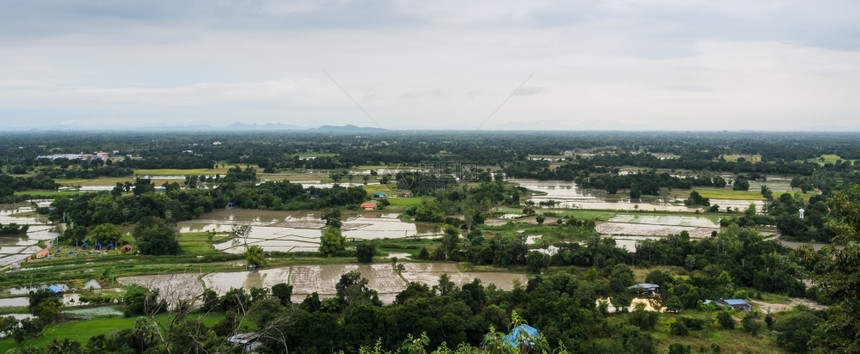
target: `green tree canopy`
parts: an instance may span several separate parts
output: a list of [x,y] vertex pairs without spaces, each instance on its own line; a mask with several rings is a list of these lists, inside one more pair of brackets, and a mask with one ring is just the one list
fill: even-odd
[[258,245],[252,245],[247,248],[244,254],[246,260],[248,265],[254,268],[259,268],[265,266],[267,262],[263,248]]
[[136,227],[134,231],[134,236],[138,245],[138,249],[141,254],[154,255],[175,255],[179,253],[180,249],[177,239],[176,230],[166,225],[165,221],[161,219],[153,217],[149,217],[141,220]]
[[100,242],[106,245],[109,243],[116,245],[121,237],[121,233],[117,227],[113,224],[108,223],[104,223],[97,226],[89,233],[87,240],[93,244]]
[[375,243],[370,241],[369,241],[359,243],[356,247],[356,254],[358,262],[363,263],[372,263],[376,250]]
[[344,246],[345,239],[342,234],[340,228],[330,227],[323,234],[320,241],[319,252],[325,256],[330,257],[337,254],[345,249]]

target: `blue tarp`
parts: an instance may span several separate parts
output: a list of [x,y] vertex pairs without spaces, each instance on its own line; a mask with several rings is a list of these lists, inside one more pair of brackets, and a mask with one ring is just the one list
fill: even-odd
[[58,293],[62,291],[62,288],[58,285],[51,285],[46,288],[54,293]]
[[[522,324],[514,328],[513,328],[510,334],[504,336],[503,338],[506,342],[515,347],[519,348],[521,344],[525,342],[526,346],[533,347],[536,341],[540,336],[537,329],[526,324]],[[520,337],[519,341],[516,339]]]

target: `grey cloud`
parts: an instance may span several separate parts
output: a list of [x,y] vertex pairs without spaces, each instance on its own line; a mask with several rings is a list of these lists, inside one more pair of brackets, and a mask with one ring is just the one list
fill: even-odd
[[425,18],[406,12],[395,0],[370,0],[309,2],[309,6],[277,10],[272,9],[263,1],[218,1],[200,0],[178,1],[87,1],[73,0],[67,1],[36,0],[32,1],[15,1],[5,4],[0,14],[0,38],[13,39],[64,36],[82,33],[110,36],[120,29],[131,27],[168,27],[212,29],[241,29],[290,30],[315,29],[374,29],[422,25],[428,22]]

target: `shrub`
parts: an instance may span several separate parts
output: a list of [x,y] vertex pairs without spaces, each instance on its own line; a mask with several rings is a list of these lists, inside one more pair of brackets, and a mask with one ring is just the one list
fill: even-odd
[[684,336],[688,334],[689,330],[683,321],[679,321],[677,320],[671,324],[670,327],[670,333],[673,335]]
[[721,328],[726,329],[734,329],[736,324],[734,319],[732,317],[729,312],[725,311],[722,311],[717,314],[717,319],[719,324]]

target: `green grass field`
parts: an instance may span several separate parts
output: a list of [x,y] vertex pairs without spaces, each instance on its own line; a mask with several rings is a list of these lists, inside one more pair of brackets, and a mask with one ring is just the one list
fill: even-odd
[[[725,188],[709,188],[697,187],[692,190],[697,191],[702,197],[714,199],[746,200],[766,200],[761,194],[760,190],[738,191]],[[775,192],[773,197],[778,197]]]
[[422,197],[401,197],[397,198],[389,198],[388,200],[392,206],[400,206],[407,207],[421,204],[421,202],[426,198]]
[[[372,197],[375,193],[382,192],[389,196],[398,195],[405,191],[400,191],[396,189],[394,184],[378,184],[374,184],[362,185],[363,189],[368,193],[368,195]],[[362,183],[361,179],[357,179],[357,183]]]
[[[710,320],[715,320],[716,313],[693,310],[685,310],[678,314],[665,314],[660,316],[657,324],[653,330],[648,332],[654,337],[658,352],[666,352],[670,344],[677,343],[690,347],[692,352],[711,352],[711,342],[719,346],[723,353],[784,353],[785,351],[776,345],[771,337],[764,334],[754,335],[736,327],[732,330],[717,329],[714,323],[702,330],[691,331],[687,336],[678,336],[670,334],[670,324],[676,321],[676,317],[689,317]],[[739,319],[736,315],[737,326],[740,327]]]
[[[555,213],[560,217],[565,217],[563,216],[579,219],[607,220],[619,213],[615,211],[587,210],[541,210],[536,210],[536,214],[542,214],[550,212]],[[493,210],[499,212],[506,214],[521,214],[523,210],[522,208],[498,207]]]
[[135,178],[133,177],[103,177],[95,179],[56,179],[55,182],[62,185],[67,186],[113,186],[117,183],[134,182]]
[[51,190],[25,190],[21,191],[16,191],[15,194],[18,195],[28,195],[36,197],[55,198],[59,196],[71,196],[76,195],[87,192],[83,191],[67,190],[59,190],[55,191]]
[[850,161],[853,163],[857,161],[855,160],[847,160],[835,154],[824,154],[819,157],[814,159],[811,159],[808,161],[818,163],[822,165],[829,163],[831,164],[835,164],[838,160],[846,161]]
[[[61,340],[67,338],[70,340],[77,341],[84,345],[88,342],[89,338],[99,334],[106,334],[116,330],[131,329],[134,325],[136,317],[105,317],[103,318],[95,318],[87,320],[78,320],[59,323],[47,326],[38,338],[27,340],[24,343],[32,346],[41,347],[56,339]],[[223,313],[211,313],[205,316],[190,315],[191,318],[199,319],[208,326],[211,326],[225,317]],[[15,341],[10,338],[5,338],[0,341],[0,353],[4,353],[15,347]],[[166,323],[168,316],[165,314],[155,317],[161,323]]]
[[215,240],[213,236],[213,242],[208,241],[210,234],[206,232],[197,232],[193,233],[181,233],[178,239],[183,254],[196,254],[221,253],[214,248],[213,244]]
[[[215,174],[226,175],[229,169],[235,167],[234,165],[225,164],[221,164],[222,167],[207,169],[135,169],[134,172],[135,175],[143,176],[147,175],[152,176],[171,176],[178,175],[182,176],[193,175],[213,175]],[[250,167],[260,170],[257,165],[250,165]],[[244,169],[247,167],[243,164],[239,165],[236,165]]]

